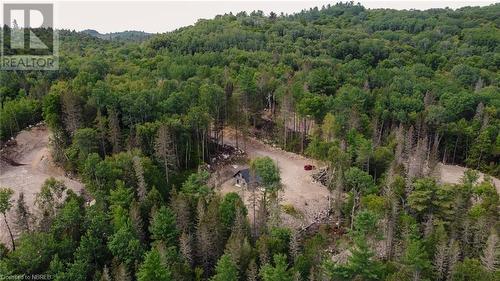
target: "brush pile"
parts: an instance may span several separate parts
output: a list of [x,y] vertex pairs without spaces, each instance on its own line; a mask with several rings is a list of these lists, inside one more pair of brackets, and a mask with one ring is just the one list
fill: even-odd
[[331,172],[329,168],[327,167],[322,167],[317,170],[317,172],[316,172],[311,175],[313,179],[314,182],[316,182],[320,183],[325,186],[328,186],[331,179]]

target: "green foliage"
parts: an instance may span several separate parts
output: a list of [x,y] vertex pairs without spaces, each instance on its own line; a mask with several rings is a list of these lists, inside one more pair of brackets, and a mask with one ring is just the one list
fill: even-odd
[[221,256],[221,257],[217,263],[217,265],[215,269],[216,273],[210,280],[213,281],[235,281],[239,280],[238,277],[238,269],[229,255],[226,254]]
[[463,262],[460,262],[456,264],[453,270],[452,275],[453,280],[462,281],[470,280],[485,281],[492,281],[497,279],[498,274],[488,272],[485,269],[478,260],[474,259],[465,258]]
[[199,173],[190,175],[187,179],[182,185],[181,191],[185,194],[189,195],[195,199],[205,196],[210,193],[210,189],[208,188],[206,184],[210,175],[206,172],[201,172]]
[[360,237],[356,242],[355,248],[352,249],[352,255],[350,256],[346,265],[337,265],[329,263],[326,264],[326,272],[331,279],[346,280],[380,280],[382,277],[384,272],[382,264],[374,258],[374,254],[370,249],[365,239]]
[[423,276],[428,275],[428,271],[431,267],[431,262],[428,257],[427,253],[422,242],[418,239],[411,239],[408,243],[403,258],[403,262],[411,272],[413,276]]
[[16,135],[20,131],[29,125],[33,125],[41,120],[41,109],[40,102],[36,100],[24,97],[15,100],[11,100],[4,103],[3,104],[0,110],[0,140],[4,141]]
[[4,215],[10,210],[12,206],[12,202],[11,197],[13,196],[14,192],[12,189],[8,188],[0,188],[0,213],[2,213]]
[[268,157],[264,157],[260,158],[256,158],[251,161],[250,165],[251,169],[261,180],[263,187],[270,190],[275,190],[281,188],[280,184],[281,178],[280,179],[279,169],[272,159]]
[[162,206],[159,210],[154,213],[151,222],[149,229],[151,234],[151,238],[159,242],[163,242],[165,245],[170,246],[176,245],[176,243],[178,236],[178,231],[176,227],[176,219],[174,214],[168,207]]
[[230,230],[235,222],[236,216],[239,211],[241,216],[246,217],[247,213],[247,210],[241,198],[237,193],[232,192],[225,195],[222,200],[220,204],[219,209],[221,220],[227,230]]
[[263,281],[292,281],[292,275],[291,271],[287,269],[286,256],[278,254],[273,256],[274,265],[268,264],[264,265],[261,269],[259,274]]
[[[49,233],[37,232],[39,233],[23,234],[17,241],[17,246],[15,251],[9,254],[8,258],[5,262],[8,268],[15,273],[33,274],[46,271],[45,270],[49,265],[54,254],[58,253],[59,250],[66,246],[62,243],[58,243]],[[67,251],[72,249],[63,249]],[[32,254],[37,252],[37,255]]]
[[434,179],[428,178],[423,178],[415,181],[413,185],[413,190],[408,197],[409,206],[421,217],[431,214],[441,215],[445,218],[450,214],[450,210],[452,199],[452,191],[449,186],[441,186],[437,184]]
[[[145,41],[141,33],[108,34],[117,40],[102,40],[97,33],[61,31],[60,70],[56,72],[0,72],[0,140],[5,141],[42,117],[50,129],[54,160],[81,179],[89,193],[79,197],[54,178],[46,180],[37,195],[30,230],[16,238],[10,250],[0,249],[0,275],[49,273],[57,280],[167,280],[258,280],[322,280],[411,280],[497,280],[498,274],[487,271],[483,263],[490,227],[497,227],[499,196],[490,181],[478,182],[478,172],[467,171],[461,184],[447,185],[421,175],[433,175],[432,162],[443,161],[500,176],[498,24],[499,5],[455,9],[409,10],[368,9],[351,2],[314,8],[290,15],[264,15],[263,11],[221,15],[168,33],[152,35]],[[265,225],[266,230],[250,238],[245,203],[249,200],[231,192],[221,199],[211,187],[211,175],[198,166],[208,164],[217,170],[220,153],[226,153],[227,132],[232,139],[237,131],[239,146],[247,145],[240,136],[256,136],[324,161],[333,176],[328,189],[348,196],[331,196],[335,224],[314,224],[299,234],[286,227]],[[282,187],[279,166],[270,158],[256,158],[251,163],[251,171],[260,178],[266,203]],[[1,189],[0,212],[12,215],[11,192]],[[332,257],[328,248],[339,254],[351,253],[346,264],[325,262]],[[165,141],[165,157],[158,157],[158,143]],[[441,275],[436,274],[439,257],[446,260]]]
[[130,266],[136,261],[141,260],[142,255],[144,251],[143,247],[140,242],[133,230],[129,225],[124,225],[113,234],[110,238],[108,242],[108,247],[111,252],[113,256],[118,257],[121,261]]
[[361,170],[356,167],[352,167],[346,171],[345,176],[345,183],[348,191],[351,190],[355,190],[362,193],[368,193],[373,192],[374,185],[372,177],[366,172]]
[[141,264],[137,273],[137,281],[169,281],[173,280],[170,272],[162,260],[161,255],[156,248],[147,253],[142,264]]

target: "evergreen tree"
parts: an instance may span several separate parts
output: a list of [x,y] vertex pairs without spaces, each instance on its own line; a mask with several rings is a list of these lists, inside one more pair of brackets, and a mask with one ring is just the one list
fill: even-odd
[[15,222],[14,220],[16,230],[18,233],[22,233],[29,232],[30,230],[30,225],[33,218],[24,198],[24,192],[20,192],[18,198],[16,202],[15,215]]
[[171,273],[166,265],[162,261],[160,254],[156,249],[152,249],[150,252],[146,253],[146,255],[143,263],[141,264],[137,273],[137,281],[169,281],[173,280],[171,276]]
[[409,241],[403,257],[403,262],[407,267],[411,273],[412,277],[412,280],[423,280],[424,276],[428,273],[427,270],[431,268],[431,264],[427,256],[427,254],[423,244],[419,239],[413,239]]
[[16,247],[13,234],[7,219],[7,214],[10,210],[12,206],[11,198],[14,193],[12,189],[8,188],[0,188],[0,212],[3,216],[4,222],[7,228],[11,241],[12,248],[14,251]]
[[152,238],[157,241],[162,241],[165,245],[170,246],[177,245],[178,231],[176,227],[176,219],[174,214],[168,207],[162,206],[158,211],[153,214],[151,222],[149,228]]
[[211,281],[238,281],[238,270],[236,264],[234,263],[232,258],[227,254],[223,254],[217,263],[217,265],[215,269],[216,273],[211,279]]
[[491,234],[489,236],[484,249],[483,254],[481,257],[481,260],[483,265],[488,271],[493,272],[497,271],[500,263],[500,246],[497,234],[496,234],[495,230],[492,230]]
[[274,266],[268,263],[261,267],[259,274],[263,281],[292,281],[292,272],[288,268],[286,260],[286,255],[279,254],[274,256],[273,260],[274,262]]

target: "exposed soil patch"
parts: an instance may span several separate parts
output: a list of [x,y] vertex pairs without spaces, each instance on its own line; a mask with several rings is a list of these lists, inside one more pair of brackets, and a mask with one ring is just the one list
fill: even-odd
[[[439,168],[440,172],[440,178],[441,182],[446,183],[455,184],[460,183],[465,171],[467,170],[467,168],[455,165],[453,165],[439,164],[438,170]],[[495,186],[498,193],[500,194],[500,179],[493,177],[490,176]],[[483,181],[484,179],[485,174],[480,172],[479,182]]]
[[[0,150],[0,187],[10,187],[15,193],[12,199],[17,200],[20,192],[24,192],[26,203],[33,211],[33,207],[35,196],[40,190],[41,186],[46,179],[53,177],[64,182],[67,187],[78,193],[83,190],[83,184],[73,179],[69,178],[61,168],[55,165],[52,159],[49,146],[49,141],[50,133],[45,125],[40,124],[27,130],[22,131],[16,136],[15,141],[10,141],[10,143]],[[0,241],[8,245],[9,239],[5,224],[2,220],[0,223]],[[13,217],[10,213],[10,222],[12,223]]]

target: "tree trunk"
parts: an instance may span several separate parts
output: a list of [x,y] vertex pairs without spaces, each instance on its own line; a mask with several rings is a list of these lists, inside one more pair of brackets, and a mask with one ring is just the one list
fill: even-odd
[[12,250],[15,251],[15,244],[13,235],[10,227],[8,223],[7,218],[5,213],[3,213],[4,221],[7,227],[11,240],[12,246]]
[[164,159],[165,171],[167,185],[169,182],[169,177],[168,164],[167,157],[164,157],[163,161]]
[[351,222],[350,227],[351,231],[353,230],[354,216],[355,216],[356,204],[358,203],[356,203],[358,195],[358,194],[356,190],[353,190],[353,205],[351,211]]

